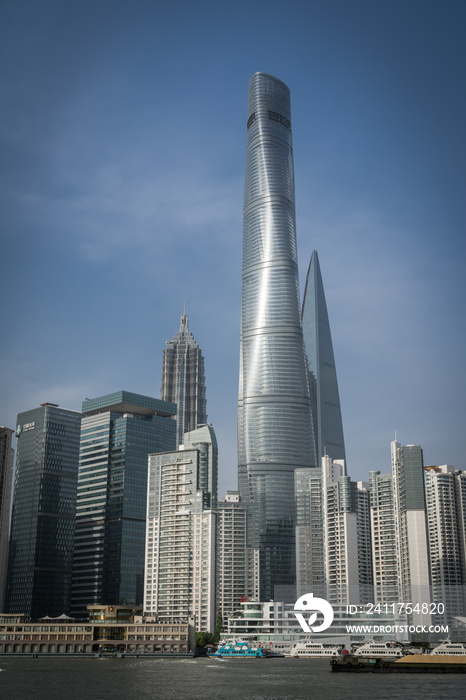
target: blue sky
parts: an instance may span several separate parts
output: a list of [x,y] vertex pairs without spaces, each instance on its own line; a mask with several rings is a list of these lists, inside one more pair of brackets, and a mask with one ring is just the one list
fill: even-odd
[[16,414],[48,400],[79,411],[82,400],[122,389],[159,397],[163,346],[178,328],[185,298],[192,331],[203,349],[206,363],[208,413],[218,435],[220,452],[220,491],[236,487],[236,425],[241,279],[242,211],[248,79],[258,70],[274,74],[291,87],[301,292],[312,249],[318,249],[327,298],[340,386],[349,474],[363,480],[370,469],[390,470],[389,440],[423,445],[426,464],[450,463],[464,469],[465,387],[465,133],[466,3],[461,0],[336,0],[170,3],[141,0],[4,0],[0,5],[0,169],[2,319],[0,424],[14,427]]

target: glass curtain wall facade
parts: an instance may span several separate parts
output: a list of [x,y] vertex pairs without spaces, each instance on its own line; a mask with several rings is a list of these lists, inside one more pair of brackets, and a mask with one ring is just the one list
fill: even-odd
[[311,258],[306,280],[302,312],[302,322],[309,374],[309,381],[312,404],[314,429],[317,455],[319,459],[327,455],[334,460],[346,460],[342,420],[335,362],[329,321],[323,284],[317,251],[313,251]]
[[11,493],[14,459],[14,451],[12,448],[12,437],[15,431],[0,425],[0,611],[4,611],[4,593],[6,581],[6,577],[8,554],[9,529],[10,517]]
[[259,509],[258,540],[260,554],[261,598],[273,598],[275,585],[295,585],[294,516],[294,469],[316,466],[316,460],[307,369],[301,323],[295,225],[294,180],[289,87],[276,78],[264,73],[255,73],[249,84],[243,230],[242,303],[238,424],[239,489],[243,500],[255,502]]
[[75,617],[86,617],[87,605],[96,603],[134,605],[142,604],[143,596],[148,457],[149,453],[175,448],[176,405],[157,399],[123,391],[83,402],[83,415],[81,436],[73,568],[72,613]]
[[6,596],[5,613],[24,613],[27,618],[36,619],[48,615],[52,617],[69,612],[71,587],[73,540],[75,525],[75,518],[81,414],[52,404],[43,404],[38,408],[18,414],[16,434],[18,438]]
[[166,347],[163,353],[163,362],[161,396],[162,400],[177,404],[177,426],[176,441],[177,446],[183,443],[184,433],[194,430],[199,426],[207,423],[206,396],[204,360],[201,350],[188,326],[188,316],[185,310],[181,317],[180,328],[171,341],[166,341]]

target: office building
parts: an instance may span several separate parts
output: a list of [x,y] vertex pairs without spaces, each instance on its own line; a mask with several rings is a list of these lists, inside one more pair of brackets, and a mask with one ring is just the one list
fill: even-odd
[[173,339],[166,342],[166,347],[163,352],[163,362],[161,396],[162,400],[175,403],[177,407],[177,428],[176,439],[177,445],[182,444],[184,434],[196,429],[200,426],[207,423],[206,395],[204,361],[202,352],[192,333],[189,329],[188,317],[185,308],[181,318],[179,331],[174,335]]
[[335,460],[346,460],[339,393],[331,333],[319,261],[317,251],[313,251],[307,275],[302,308],[302,322],[309,374],[309,382],[317,457],[319,460],[326,455]]
[[250,80],[247,119],[247,140],[243,227],[242,303],[238,416],[238,449],[239,489],[243,500],[255,502],[258,507],[257,536],[260,552],[261,599],[273,599],[275,586],[295,586],[294,469],[317,466],[316,459],[307,371],[301,322],[296,241],[290,94],[288,87],[274,76],[257,72]]
[[10,515],[12,486],[14,451],[12,447],[12,440],[13,430],[0,425],[0,611],[4,611],[4,594],[6,582],[6,578],[8,554]]
[[69,611],[71,586],[73,542],[74,535],[81,414],[50,403],[43,403],[40,407],[18,414],[16,433],[18,438],[11,529],[5,606],[5,613],[24,613],[27,618],[37,619],[46,615],[56,616]]
[[184,436],[184,444],[179,450],[153,454],[149,458],[144,596],[144,612],[162,622],[187,620],[195,614],[197,629],[201,631],[213,631],[215,624],[215,568],[216,550],[215,545],[216,515],[213,509],[213,495],[206,486],[217,481],[210,473],[218,468],[215,434],[212,427],[208,425],[212,443],[207,445],[206,432],[203,427]]
[[82,407],[83,416],[80,441],[79,480],[77,499],[73,569],[72,614],[76,617],[85,617],[88,604],[140,605],[143,601],[144,555],[146,519],[147,483],[147,462],[149,453],[175,448],[176,406],[171,403],[125,391],[118,392],[84,401]]

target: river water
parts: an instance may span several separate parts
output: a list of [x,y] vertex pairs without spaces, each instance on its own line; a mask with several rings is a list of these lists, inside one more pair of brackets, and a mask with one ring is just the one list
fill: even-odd
[[359,700],[396,700],[403,698],[414,700],[463,700],[466,696],[466,675],[449,675],[361,674],[331,673],[329,660],[278,659],[172,659],[114,658],[102,659],[73,657],[69,658],[5,658],[0,658],[0,697],[4,700],[257,700],[336,700],[355,698]]

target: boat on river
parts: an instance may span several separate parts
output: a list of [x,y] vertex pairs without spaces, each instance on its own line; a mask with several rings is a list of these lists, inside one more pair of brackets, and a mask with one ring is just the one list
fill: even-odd
[[466,660],[466,644],[460,643],[454,643],[447,640],[442,642],[429,653],[434,656],[438,655],[441,656],[448,656],[452,655],[457,656],[463,656]]
[[348,655],[344,658],[335,658],[331,659],[332,671],[355,672],[390,673],[466,673],[466,645],[462,643],[454,643],[447,640],[436,646],[431,652],[415,653],[411,650],[399,648],[401,654],[398,659],[388,655],[378,648],[381,644],[373,642],[371,643],[373,654],[357,654],[361,647],[352,655]]
[[361,645],[354,652],[354,657],[374,658],[395,659],[405,656],[406,652],[402,645],[393,641],[372,641]]
[[409,654],[397,659],[391,659],[376,657],[357,657],[353,655],[331,659],[330,664],[333,672],[407,673],[459,673],[466,674],[466,656],[444,655],[434,655],[427,653],[421,654]]
[[343,649],[343,645],[332,645],[314,641],[305,640],[295,644],[293,648],[284,656],[296,658],[331,658],[340,656],[344,653]]
[[267,658],[271,655],[268,649],[256,644],[244,641],[228,640],[220,646],[216,652],[208,654],[210,658]]

